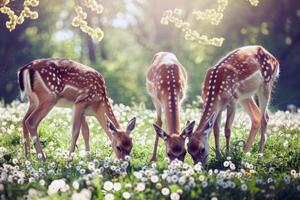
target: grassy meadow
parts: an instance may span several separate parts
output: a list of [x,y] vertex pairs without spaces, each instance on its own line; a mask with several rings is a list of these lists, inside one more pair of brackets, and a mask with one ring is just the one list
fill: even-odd
[[[210,139],[211,148],[208,166],[204,168],[198,164],[194,166],[188,153],[184,163],[177,161],[169,163],[165,156],[164,143],[160,140],[158,161],[154,163],[148,163],[151,157],[154,140],[154,131],[152,127],[156,115],[154,111],[146,109],[144,105],[137,105],[130,107],[120,104],[114,106],[114,111],[123,128],[132,116],[137,116],[137,122],[136,127],[132,134],[134,145],[131,156],[122,162],[116,160],[108,139],[94,117],[88,117],[91,135],[90,139],[91,151],[89,157],[84,154],[84,146],[82,136],[78,138],[78,145],[73,161],[69,162],[67,158],[71,135],[70,131],[71,109],[55,108],[39,126],[39,135],[47,158],[46,162],[39,161],[31,142],[31,158],[27,160],[24,156],[22,141],[23,141],[21,121],[28,104],[14,101],[11,105],[0,107],[0,175],[0,189],[1,199],[98,199],[197,199],[201,198],[210,199],[300,199],[300,111],[292,113],[279,111],[271,113],[265,155],[257,154],[260,135],[258,134],[251,152],[245,154],[242,150],[250,128],[250,118],[242,111],[238,112],[234,121],[232,137],[232,151],[230,157],[223,156],[217,160],[214,151],[214,139],[212,133]],[[200,115],[200,109],[193,105],[186,105],[182,112],[181,119],[182,127],[186,120],[198,120]],[[225,138],[222,132],[221,141],[223,152],[225,145]]]

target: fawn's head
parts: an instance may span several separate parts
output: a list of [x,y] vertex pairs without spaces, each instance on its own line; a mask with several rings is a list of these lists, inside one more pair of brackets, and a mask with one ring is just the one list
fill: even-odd
[[186,128],[185,128],[181,134],[169,134],[165,132],[165,131],[155,124],[153,124],[153,125],[158,136],[162,138],[164,140],[166,147],[166,151],[167,155],[170,160],[178,159],[179,160],[184,161],[185,156],[186,154],[185,143],[185,139],[193,132],[193,128],[195,124],[195,121],[192,122],[187,124]]
[[207,161],[209,150],[209,134],[213,125],[214,120],[215,118],[215,114],[213,113],[210,117],[204,124],[204,125],[197,129],[194,133],[190,135],[187,149],[189,154],[190,154],[195,164],[199,162],[201,162],[203,166],[205,166]]
[[121,130],[117,129],[112,121],[108,118],[107,119],[107,127],[110,132],[111,132],[112,136],[112,147],[118,159],[123,159],[126,157],[124,156],[130,155],[132,147],[133,147],[132,140],[130,136],[130,134],[135,127],[136,118],[134,117],[129,121],[127,126],[126,131]]

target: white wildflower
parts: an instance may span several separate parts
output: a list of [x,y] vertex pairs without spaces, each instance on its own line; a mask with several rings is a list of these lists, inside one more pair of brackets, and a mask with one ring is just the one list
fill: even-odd
[[161,192],[164,196],[168,196],[170,194],[170,190],[167,188],[162,188]]
[[105,196],[105,200],[114,200],[114,195],[111,193],[107,193]]
[[123,192],[122,196],[123,196],[124,199],[129,199],[131,196],[132,195],[128,192]]
[[106,181],[104,184],[104,189],[107,191],[111,191],[113,189],[114,185],[111,181]]
[[180,199],[180,195],[178,193],[174,192],[172,194],[171,192],[170,199],[173,200],[179,200]]
[[119,191],[122,187],[123,186],[119,183],[114,183],[113,188],[115,191]]

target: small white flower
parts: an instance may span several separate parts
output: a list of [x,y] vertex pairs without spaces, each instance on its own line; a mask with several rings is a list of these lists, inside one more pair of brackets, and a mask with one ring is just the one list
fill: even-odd
[[287,185],[288,184],[290,183],[290,179],[289,176],[284,176],[284,181]]
[[246,154],[247,157],[251,156],[251,153],[248,151]]
[[81,175],[85,174],[86,170],[84,169],[80,169],[80,173]]
[[159,181],[159,177],[155,175],[151,176],[150,180],[151,178],[151,182],[156,183]]
[[170,194],[170,190],[167,188],[162,188],[161,192],[164,196],[168,196]]
[[92,195],[90,190],[86,189],[82,189],[80,192],[80,193],[75,192],[74,194],[73,192],[71,199],[74,200],[90,200]]
[[119,191],[122,187],[123,186],[119,183],[114,183],[113,187],[115,191]]
[[194,167],[195,171],[197,172],[201,172],[202,171],[202,167],[201,163],[197,163]]
[[137,192],[141,192],[145,190],[145,183],[138,183],[135,189]]
[[24,184],[24,180],[25,179],[22,178],[18,179],[17,183],[20,185],[23,185]]
[[114,195],[111,193],[107,193],[105,196],[105,200],[114,200]]
[[177,175],[173,175],[171,178],[172,183],[177,183],[179,178],[178,177]]
[[104,184],[104,189],[107,191],[111,191],[112,190],[114,186],[112,182],[108,181],[107,180]]
[[227,167],[231,164],[227,161],[224,161],[223,165],[225,166],[223,167]]
[[43,156],[40,152],[38,155],[38,159],[42,159]]
[[294,175],[292,176],[296,175],[297,171],[296,173],[296,170],[292,169],[294,170],[291,170],[291,175]]
[[241,148],[244,144],[241,140],[238,145],[239,145]]
[[78,181],[74,181],[72,185],[75,190],[78,190],[80,185],[79,185]]
[[180,185],[184,185],[186,182],[186,178],[183,176],[179,178],[178,182]]
[[246,184],[242,184],[241,186],[241,190],[244,191],[246,191],[248,188]]
[[273,179],[271,177],[267,179],[268,184],[269,183],[273,182]]
[[236,169],[235,164],[231,163],[230,165],[230,169],[233,170],[235,170]]
[[39,183],[41,186],[45,186],[45,180],[43,179],[42,178],[39,182]]
[[131,196],[132,195],[128,192],[123,192],[123,195],[122,195],[124,199],[129,199]]
[[171,192],[170,199],[173,200],[179,200],[180,199],[180,195],[178,193],[174,192],[172,194]]
[[269,173],[272,173],[276,170],[272,167],[269,168]]
[[170,159],[167,157],[166,156],[165,161],[167,161],[167,163],[170,163]]
[[26,167],[27,166],[31,165],[31,162],[27,160],[25,162]]
[[152,168],[156,168],[156,163],[152,163],[151,166]]
[[14,165],[18,164],[18,160],[17,159],[13,159],[12,161]]
[[48,194],[50,195],[55,194],[60,191],[63,192],[64,192],[68,191],[69,187],[65,182],[63,179],[60,179],[52,181],[48,188]]
[[199,176],[199,181],[201,182],[205,180],[205,177],[202,175]]
[[288,147],[289,143],[286,139],[283,144],[284,147]]
[[130,161],[131,159],[132,158],[128,155],[126,155],[124,159],[127,161]]
[[30,177],[28,181],[30,182],[28,183],[34,183],[35,182],[35,178],[31,177]]
[[141,172],[135,172],[133,173],[136,178],[141,179],[143,175],[142,174]]

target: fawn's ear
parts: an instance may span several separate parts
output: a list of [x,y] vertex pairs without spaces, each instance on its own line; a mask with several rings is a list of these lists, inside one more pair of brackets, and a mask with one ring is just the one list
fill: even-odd
[[155,124],[153,124],[155,130],[158,136],[162,138],[163,140],[167,140],[170,136],[163,130],[158,126]]
[[210,131],[214,123],[216,116],[215,112],[213,113],[212,114],[207,121],[204,127],[203,131],[204,135],[208,135],[208,134]]
[[190,137],[193,132],[194,124],[195,126],[195,121],[189,122],[191,121],[187,121],[187,125],[186,127],[181,134],[181,137],[185,139],[188,137]]
[[126,133],[129,134],[130,134],[135,127],[136,121],[136,117],[133,117],[128,123],[126,130]]
[[113,134],[117,132],[117,129],[114,124],[105,113],[106,123],[106,125],[109,131]]
[[186,125],[187,127],[190,123],[190,120],[187,120]]

